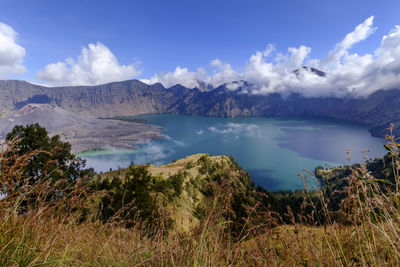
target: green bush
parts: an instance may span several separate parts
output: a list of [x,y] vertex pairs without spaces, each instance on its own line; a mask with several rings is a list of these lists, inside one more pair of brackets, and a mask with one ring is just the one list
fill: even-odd
[[123,181],[117,177],[112,179],[111,183],[105,179],[99,188],[106,189],[108,194],[101,199],[100,208],[101,217],[103,221],[107,221],[115,216],[128,222],[127,225],[132,226],[128,221],[138,218],[147,223],[153,222],[159,216],[151,194],[153,187],[152,178],[148,171],[146,166],[130,166]]
[[175,196],[179,197],[181,194],[183,190],[183,185],[184,177],[181,171],[177,174],[173,175],[170,177],[169,176],[169,180],[171,184],[171,185],[175,192]]

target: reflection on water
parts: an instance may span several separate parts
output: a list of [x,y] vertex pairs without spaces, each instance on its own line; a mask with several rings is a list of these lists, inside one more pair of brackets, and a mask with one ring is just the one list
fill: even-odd
[[98,171],[107,171],[111,168],[113,169],[125,167],[132,163],[139,164],[149,163],[159,165],[196,153],[207,153],[216,155],[225,154],[232,155],[242,167],[249,171],[256,184],[260,185],[269,190],[292,189],[298,189],[304,187],[298,173],[304,169],[313,170],[317,165],[328,166],[334,166],[347,163],[346,149],[352,148],[352,162],[359,162],[363,160],[361,151],[367,148],[371,151],[368,156],[375,158],[384,154],[384,139],[372,137],[365,127],[331,120],[282,119],[262,118],[216,118],[164,114],[136,116],[145,119],[150,123],[164,126],[166,138],[162,140],[154,140],[143,145],[136,151],[126,151],[107,153],[84,154],[88,167],[93,167]]

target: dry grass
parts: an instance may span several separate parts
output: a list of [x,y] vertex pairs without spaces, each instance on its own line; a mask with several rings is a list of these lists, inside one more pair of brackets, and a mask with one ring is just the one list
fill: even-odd
[[[344,188],[346,196],[341,205],[341,223],[333,221],[327,206],[328,197],[320,193],[320,200],[327,222],[322,226],[316,226],[315,217],[304,216],[299,223],[288,225],[277,225],[278,219],[266,209],[262,212],[250,206],[246,229],[236,238],[231,237],[229,220],[231,189],[226,185],[216,187],[212,203],[207,209],[205,218],[189,231],[182,233],[172,231],[168,233],[162,229],[151,235],[138,226],[128,229],[112,222],[103,224],[91,217],[81,223],[79,213],[85,189],[78,184],[55,203],[49,204],[44,198],[51,188],[45,181],[33,185],[15,186],[21,183],[21,170],[29,158],[40,151],[21,157],[13,156],[13,143],[3,144],[0,156],[0,164],[9,166],[2,171],[0,188],[7,189],[8,194],[1,197],[0,204],[0,266],[40,266],[45,265],[56,266],[341,266],[391,266],[400,265],[400,256],[399,169],[399,149],[393,136],[388,136],[390,146],[393,156],[394,170],[396,182],[393,187],[379,185],[379,181],[369,175],[364,166],[354,170],[348,181],[348,187]],[[34,206],[20,213],[21,204],[33,195],[29,193],[35,193]],[[317,204],[306,200],[302,205],[314,207]]]

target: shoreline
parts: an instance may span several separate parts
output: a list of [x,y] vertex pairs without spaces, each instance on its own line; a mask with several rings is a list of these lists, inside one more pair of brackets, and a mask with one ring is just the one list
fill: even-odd
[[107,155],[122,154],[133,154],[139,152],[139,149],[124,149],[112,148],[110,149],[98,149],[88,150],[76,153],[74,155],[78,157],[87,156]]

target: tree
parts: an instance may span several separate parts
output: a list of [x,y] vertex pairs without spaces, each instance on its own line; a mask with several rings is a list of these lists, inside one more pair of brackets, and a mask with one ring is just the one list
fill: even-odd
[[[76,157],[71,152],[71,145],[67,142],[61,141],[59,134],[49,138],[47,130],[36,123],[31,125],[23,126],[19,125],[15,126],[11,132],[7,134],[6,141],[15,141],[13,153],[17,154],[17,156],[23,156],[36,151],[30,158],[23,171],[23,182],[32,185],[43,179],[57,181],[62,179],[72,183],[85,174],[86,170],[82,170],[85,165],[85,161]],[[1,166],[0,170],[4,170],[8,166]]]
[[[157,210],[152,196],[151,195],[153,185],[152,182],[152,176],[148,171],[146,166],[130,166],[123,180],[123,181],[118,177],[114,177],[110,182],[106,179],[101,182],[101,188],[107,190],[108,195],[103,197],[100,204],[101,215],[104,222],[111,218],[117,213],[120,219],[127,221],[139,218],[146,223],[153,222],[157,215]],[[129,223],[126,225],[130,226],[133,224]]]

